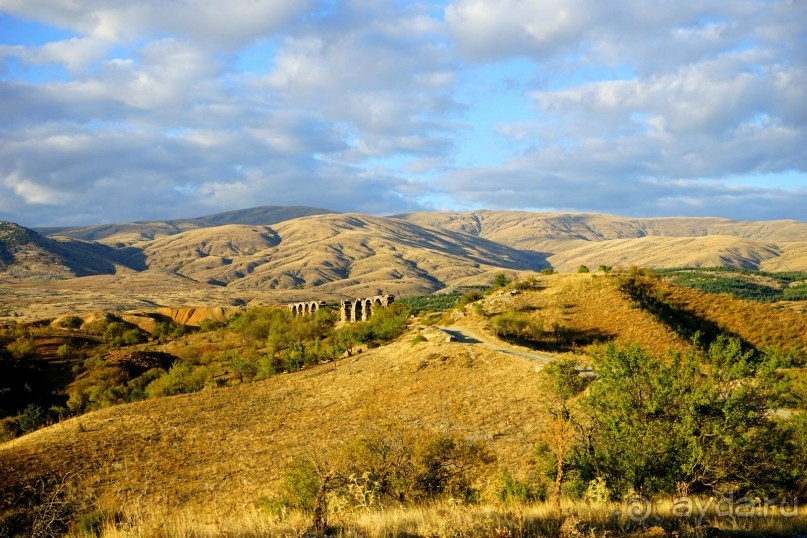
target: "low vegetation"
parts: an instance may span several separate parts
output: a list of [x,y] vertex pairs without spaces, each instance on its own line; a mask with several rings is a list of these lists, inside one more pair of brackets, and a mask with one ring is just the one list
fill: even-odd
[[[229,513],[197,513],[197,504],[115,506],[99,497],[83,496],[73,479],[33,482],[2,519],[4,499],[0,498],[0,535],[19,536],[40,524],[43,499],[56,499],[59,511],[51,513],[55,532],[76,537],[325,535],[344,536],[706,536],[718,532],[795,534],[807,532],[807,514],[797,506],[807,495],[807,350],[800,339],[773,331],[754,325],[761,311],[771,323],[803,315],[726,297],[718,299],[672,285],[648,271],[614,272],[601,270],[594,274],[552,275],[512,281],[502,275],[492,288],[404,301],[376,311],[368,322],[338,325],[333,313],[324,309],[309,317],[293,317],[283,309],[250,308],[226,323],[195,332],[166,324],[149,335],[150,342],[127,344],[125,326],[93,328],[99,350],[80,360],[76,378],[67,388],[67,416],[122,403],[244,383],[310,368],[358,353],[401,353],[378,370],[356,359],[273,379],[269,397],[243,409],[283,418],[261,433],[271,439],[294,435],[299,451],[275,453],[261,442],[246,449],[267,453],[245,466],[257,475],[259,462],[269,461],[281,471],[252,498],[239,497]],[[485,325],[501,339],[543,350],[570,351],[541,367],[529,365],[517,379],[541,397],[535,402],[499,389],[498,398],[513,403],[483,429],[453,424],[451,417],[479,414],[474,369],[490,368],[497,387],[504,357],[445,342],[434,344],[423,338],[372,351],[404,334],[412,310],[427,315],[449,306],[458,309],[444,317]],[[322,386],[335,382],[339,364],[371,379],[386,376],[406,385],[385,412],[368,412],[361,424],[346,410],[375,396],[378,388],[347,388],[320,400]],[[293,394],[303,389],[299,383],[318,384],[311,414],[328,413],[346,421],[318,437],[294,423],[303,405]],[[601,318],[602,328],[589,326],[593,311],[618,327],[625,319],[641,321],[639,329],[678,344],[661,351],[618,339]],[[2,357],[7,363],[34,360],[24,352],[29,340],[38,354],[37,334],[19,331],[5,335]],[[442,368],[449,368],[460,398],[442,400],[439,394],[419,395],[417,390]],[[17,436],[51,420],[44,408],[30,405],[13,417]],[[529,454],[503,456],[497,437],[519,437]],[[528,405],[538,427],[519,429],[516,407]],[[243,414],[224,419],[231,429],[245,429]],[[226,465],[211,475],[211,486],[231,475]],[[749,316],[738,329],[731,315],[735,306]],[[54,354],[71,357],[73,345],[62,344]],[[405,421],[395,414],[411,404],[415,408]],[[391,397],[390,384],[374,402]],[[239,474],[244,486],[255,477]],[[759,337],[769,333],[774,347]],[[400,358],[419,353],[410,363]]]
[[[410,311],[408,305],[394,303],[390,308],[377,310],[369,321],[336,327],[336,315],[328,309],[319,310],[314,316],[293,317],[284,309],[252,308],[223,324],[219,322],[203,324],[202,333],[193,334],[191,328],[168,321],[159,321],[151,334],[112,315],[83,325],[80,318],[68,317],[60,326],[70,326],[70,336],[59,336],[68,342],[45,354],[44,347],[36,344],[61,333],[50,328],[7,328],[0,342],[7,342],[0,350],[0,385],[0,409],[0,440],[12,438],[66,418],[110,406],[147,399],[200,391],[204,389],[263,379],[280,373],[291,372],[339,358],[368,346],[377,346],[396,338],[405,330]],[[32,389],[29,384],[42,377],[44,371],[53,382]],[[171,353],[156,351],[156,346],[167,346]]]
[[655,271],[669,282],[676,285],[689,287],[710,293],[725,293],[742,299],[767,302],[784,301],[802,301],[807,300],[807,272],[802,271],[780,272],[770,272],[717,267],[692,269],[688,268],[659,270]]

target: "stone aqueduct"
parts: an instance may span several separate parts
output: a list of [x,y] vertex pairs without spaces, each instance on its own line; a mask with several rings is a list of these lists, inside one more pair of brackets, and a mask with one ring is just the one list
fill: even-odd
[[[346,322],[350,322],[365,321],[369,319],[375,309],[380,308],[386,308],[395,301],[394,295],[386,294],[372,297],[342,300],[339,308],[341,321]],[[302,316],[314,314],[318,310],[326,306],[326,301],[308,301],[306,302],[291,303],[286,306],[293,316]]]

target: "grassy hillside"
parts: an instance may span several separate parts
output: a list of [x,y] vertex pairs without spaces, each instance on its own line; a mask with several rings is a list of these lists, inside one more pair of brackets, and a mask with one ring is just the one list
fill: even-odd
[[[807,317],[800,313],[671,285],[643,275],[612,276],[585,274],[542,276],[514,282],[445,315],[425,313],[423,323],[445,325],[472,337],[450,342],[439,329],[416,324],[396,342],[322,364],[252,382],[239,383],[232,370],[224,383],[206,383],[200,392],[113,406],[67,420],[0,445],[0,463],[5,480],[0,486],[0,512],[8,520],[30,503],[35,505],[56,488],[87,521],[134,528],[160,536],[180,536],[223,529],[239,520],[268,534],[295,528],[294,519],[274,520],[274,508],[289,468],[299,458],[331,458],[353,442],[390,426],[404,436],[427,434],[482,443],[491,456],[476,472],[473,486],[486,502],[496,502],[508,487],[525,494],[525,483],[545,492],[551,482],[535,448],[547,428],[547,395],[541,378],[547,352],[590,365],[586,350],[600,353],[605,344],[628,345],[636,342],[662,356],[671,349],[685,352],[691,344],[690,323],[722,328],[754,347],[773,346],[807,351]],[[248,361],[260,356],[271,341],[257,333],[242,341],[226,330],[182,336],[155,348],[209,371],[217,353]],[[507,342],[495,337],[506,317],[526,319],[540,330]],[[456,525],[489,525],[498,520],[456,511]],[[556,533],[563,520],[545,513],[540,527]],[[641,297],[627,285],[632,277],[647,285]],[[354,522],[355,513],[334,508],[335,517]],[[519,526],[505,514],[498,523],[511,529]]]

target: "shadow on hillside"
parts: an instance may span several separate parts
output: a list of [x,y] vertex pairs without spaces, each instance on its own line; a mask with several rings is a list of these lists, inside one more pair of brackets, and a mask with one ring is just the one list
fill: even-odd
[[115,261],[135,271],[145,271],[148,267],[146,263],[146,254],[142,249],[130,246],[115,249],[111,256]]
[[480,340],[472,337],[465,334],[460,331],[447,329],[442,329],[445,333],[453,337],[455,341],[459,343],[474,344],[480,344],[483,342]]
[[597,329],[581,330],[564,327],[555,327],[540,340],[512,337],[501,338],[510,343],[532,349],[537,351],[550,352],[558,352],[579,351],[580,348],[595,344],[607,343],[617,336]]
[[621,279],[620,288],[635,304],[652,315],[684,339],[706,349],[721,336],[727,336],[739,340],[745,350],[754,349],[752,345],[736,334],[726,330],[714,322],[704,318],[670,301],[663,290],[659,289],[656,283],[647,279],[634,276],[628,276]]

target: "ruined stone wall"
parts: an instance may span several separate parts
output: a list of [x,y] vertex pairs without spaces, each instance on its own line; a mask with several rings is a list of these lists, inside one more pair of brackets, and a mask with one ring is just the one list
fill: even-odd
[[312,315],[318,310],[326,305],[326,301],[309,301],[305,302],[300,302],[287,304],[287,308],[294,317],[299,316]]
[[379,308],[386,308],[394,302],[395,296],[389,295],[381,295],[365,298],[350,299],[341,301],[340,307],[341,321],[346,322],[365,321],[370,318],[374,309]]

